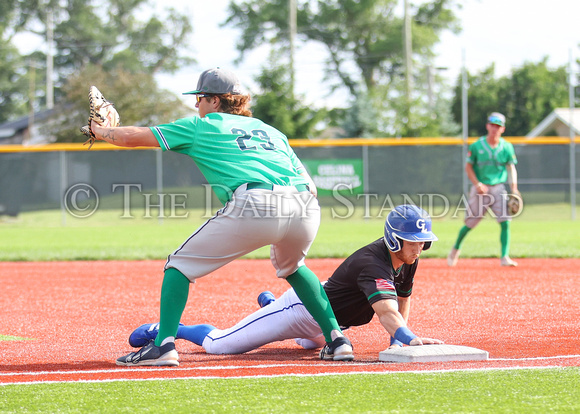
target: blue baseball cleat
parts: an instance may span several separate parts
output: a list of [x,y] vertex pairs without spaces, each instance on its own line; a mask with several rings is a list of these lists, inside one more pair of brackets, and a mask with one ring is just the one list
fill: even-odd
[[276,299],[273,293],[269,291],[265,291],[261,293],[260,293],[257,299],[259,306],[262,308],[273,302]]
[[[147,345],[150,341],[155,339],[158,334],[159,330],[159,323],[151,323],[147,324],[143,324],[132,332],[129,338],[129,343],[132,347],[139,348]],[[178,326],[184,326],[181,322]]]

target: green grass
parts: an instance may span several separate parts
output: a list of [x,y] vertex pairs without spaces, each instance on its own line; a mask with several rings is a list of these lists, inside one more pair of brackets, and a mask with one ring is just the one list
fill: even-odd
[[[200,210],[191,210],[186,218],[166,218],[162,220],[140,216],[132,211],[133,218],[123,218],[123,210],[99,210],[91,217],[83,219],[62,215],[58,210],[22,213],[17,220],[0,222],[0,261],[105,260],[164,259],[213,213]],[[577,242],[580,231],[580,220],[573,221],[561,217],[570,217],[570,207],[564,204],[556,205],[533,205],[526,208],[523,215],[512,221],[512,256],[550,258],[578,256]],[[354,214],[348,218],[335,217],[346,215],[346,209],[325,207],[323,211],[322,223],[317,238],[309,253],[309,258],[330,257],[346,257],[360,247],[382,236],[385,214],[378,209],[372,210],[366,219],[363,209],[355,209]],[[487,217],[467,237],[462,250],[462,257],[499,257],[499,227],[493,218]],[[454,217],[448,214],[444,217],[434,219],[433,230],[440,239],[424,257],[445,257],[455,240],[457,233],[463,224],[461,215]],[[247,256],[249,258],[269,258],[269,248],[265,247]]]
[[205,413],[360,413],[364,412],[403,413],[498,413],[578,412],[580,408],[579,368],[561,368],[557,369],[530,369],[511,371],[468,371],[433,373],[378,374],[366,375],[361,374],[308,377],[288,377],[265,378],[150,381],[13,385],[0,387],[0,412],[5,413],[57,412],[70,413],[129,413],[142,412]]
[[19,341],[30,340],[34,340],[31,338],[26,338],[13,336],[1,335],[0,333],[0,341]]

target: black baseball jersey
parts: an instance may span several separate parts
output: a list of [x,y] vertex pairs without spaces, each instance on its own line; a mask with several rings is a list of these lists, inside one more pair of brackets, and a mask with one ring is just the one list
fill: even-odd
[[397,296],[406,297],[411,296],[414,277],[418,263],[418,259],[411,265],[404,264],[398,269],[393,269],[390,254],[382,237],[352,254],[339,266],[325,284],[324,288],[328,296],[339,325],[346,327],[363,325],[369,323],[373,319],[374,311],[371,305],[376,302],[383,299],[390,299],[397,300]]

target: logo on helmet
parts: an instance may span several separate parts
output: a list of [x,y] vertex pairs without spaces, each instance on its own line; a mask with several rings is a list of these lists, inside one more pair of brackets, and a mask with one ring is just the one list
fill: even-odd
[[426,227],[426,223],[425,219],[421,218],[417,220],[416,223],[417,228],[423,233],[426,233],[427,231]]

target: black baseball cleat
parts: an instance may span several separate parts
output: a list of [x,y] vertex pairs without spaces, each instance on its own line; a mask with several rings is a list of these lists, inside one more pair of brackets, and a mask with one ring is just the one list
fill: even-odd
[[347,361],[351,361],[354,360],[353,348],[351,343],[348,338],[344,337],[336,337],[331,343],[327,343],[321,350],[319,355],[321,360]]
[[137,352],[133,352],[117,359],[116,364],[122,366],[179,366],[178,354],[175,348],[175,342],[170,342],[161,346],[156,346],[154,340],[152,340]]

